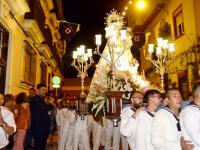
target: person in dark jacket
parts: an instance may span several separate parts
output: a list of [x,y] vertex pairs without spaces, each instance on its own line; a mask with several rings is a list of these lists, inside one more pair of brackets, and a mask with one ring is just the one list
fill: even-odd
[[47,90],[47,88],[45,84],[41,83],[37,85],[37,91],[35,96],[31,99],[30,104],[32,118],[31,123],[31,130],[33,134],[34,138],[35,148],[35,150],[45,150],[47,140],[49,131],[50,123],[50,118],[48,114],[48,111],[54,108],[53,107],[52,105],[47,105],[44,100]]

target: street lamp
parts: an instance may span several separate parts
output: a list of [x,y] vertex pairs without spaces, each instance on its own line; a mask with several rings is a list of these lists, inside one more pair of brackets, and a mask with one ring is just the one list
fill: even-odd
[[[175,50],[174,43],[168,43],[168,40],[162,39],[163,38],[158,38],[157,41],[157,46],[155,49],[154,44],[148,44],[148,53],[147,60],[151,61],[151,63],[155,66],[157,71],[160,73],[161,81],[161,90],[164,91],[164,75],[167,71],[167,68],[168,66],[174,59],[175,58],[174,53]],[[154,50],[155,51],[156,57],[156,59],[154,59],[153,54]]]
[[82,78],[81,79],[81,92],[80,97],[85,99],[86,95],[84,92],[84,81],[85,77],[87,77],[88,76],[87,71],[89,68],[93,63],[94,62],[92,58],[92,49],[87,49],[87,53],[85,50],[85,45],[81,45],[78,49],[77,47],[77,51],[73,51],[73,59],[72,66],[74,66],[78,72],[78,77]]

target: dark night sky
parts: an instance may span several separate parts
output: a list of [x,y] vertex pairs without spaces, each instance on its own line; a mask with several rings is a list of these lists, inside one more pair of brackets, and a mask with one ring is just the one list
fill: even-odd
[[[122,10],[124,5],[126,5],[127,0],[63,0],[63,9],[64,16],[66,21],[81,24],[81,26],[80,30],[74,38],[68,43],[67,47],[66,54],[63,59],[65,60],[65,64],[63,68],[65,73],[65,77],[76,77],[77,73],[77,71],[71,66],[72,58],[72,51],[82,44],[86,45],[86,48],[90,48],[94,49],[95,47],[95,34],[103,34],[104,36],[104,29],[105,25],[104,25],[106,14],[110,12],[114,7],[119,13],[121,9]],[[95,67],[93,66],[89,71],[89,76],[92,76]],[[98,58],[98,56],[93,56],[97,64]]]

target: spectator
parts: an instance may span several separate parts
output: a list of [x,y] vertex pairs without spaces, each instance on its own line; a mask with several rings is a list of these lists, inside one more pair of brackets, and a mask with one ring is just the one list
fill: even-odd
[[53,107],[52,105],[47,105],[44,100],[47,90],[47,88],[45,84],[41,83],[37,85],[37,90],[36,95],[32,98],[30,103],[32,119],[31,122],[31,129],[34,137],[35,147],[36,150],[45,150],[46,144],[46,143],[48,136],[50,124],[50,118],[48,114],[48,111],[54,108]]
[[15,120],[17,128],[17,131],[13,138],[14,139],[14,143],[13,150],[24,150],[24,141],[27,129],[29,128],[30,124],[31,115],[30,114],[30,109],[28,101],[28,98],[26,94],[26,93],[21,92],[23,93],[19,93],[16,98],[16,105],[14,111]]
[[15,105],[15,97],[11,94],[6,94],[4,97],[4,104],[3,105],[7,108],[12,112],[13,112]]
[[56,128],[55,124],[56,124],[55,120],[56,112],[56,105],[55,100],[52,96],[54,95],[48,95],[46,99],[46,101],[47,105],[51,105],[55,108],[53,109],[52,109],[48,112],[50,119],[50,123],[49,136],[49,140],[48,140],[51,146],[53,143],[53,138]]
[[[15,103],[15,97],[11,94],[6,94],[4,97],[4,105],[3,103],[4,107],[5,107],[11,111],[13,114],[13,112],[15,105],[16,101]],[[13,136],[14,135],[10,135],[8,138],[9,140],[9,145],[8,143],[7,148],[8,150],[12,149],[13,145],[14,145]]]
[[[27,130],[27,131],[24,144],[24,149],[27,150],[28,150],[29,147],[31,147],[31,142],[33,138],[33,135],[30,126]],[[36,92],[37,91],[33,88],[30,88],[29,91],[28,101],[30,105],[30,103],[31,99],[35,96]]]
[[37,91],[33,88],[30,88],[29,90],[29,94],[28,99],[29,100],[33,97],[35,96],[36,92]]
[[14,119],[13,113],[3,106],[2,105],[4,101],[4,98],[2,94],[0,94],[0,149],[5,149],[9,142],[7,138],[8,135],[12,135],[16,130],[16,127]]

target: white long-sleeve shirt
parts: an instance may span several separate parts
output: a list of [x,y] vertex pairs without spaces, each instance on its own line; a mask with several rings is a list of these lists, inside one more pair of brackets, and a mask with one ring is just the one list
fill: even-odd
[[136,118],[135,120],[132,116],[135,112],[130,108],[132,107],[128,107],[124,108],[121,112],[121,122],[120,131],[123,136],[127,137],[127,140],[130,146],[131,150],[133,150],[135,147],[134,139],[134,135],[136,127]]
[[148,111],[143,111],[139,113],[136,117],[137,125],[136,127],[134,140],[135,142],[135,150],[154,150],[153,146],[151,142],[151,134],[150,134],[152,122],[153,122],[153,114],[155,113],[151,113],[151,115],[146,112]]
[[200,150],[200,106],[194,105],[188,105],[190,106],[186,106],[182,111],[180,115],[181,133],[183,137],[187,140],[191,140],[195,147],[194,146],[193,150]]
[[[13,127],[15,133],[16,129],[16,125],[14,120],[14,116],[12,112],[7,109],[6,107],[0,106],[1,107],[0,109],[3,119],[7,125],[11,126],[12,127]],[[0,128],[0,149],[6,146],[6,144],[7,146],[9,142],[8,139],[8,135],[1,126]]]
[[166,110],[162,109],[161,109],[157,112],[156,112],[152,123],[151,132],[152,144],[155,150],[181,150],[180,143],[180,136],[181,134],[179,130],[178,132],[177,125],[178,121],[177,121],[173,115],[173,114]]

